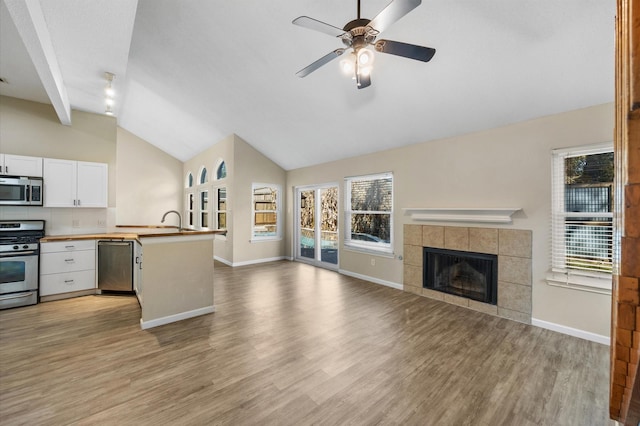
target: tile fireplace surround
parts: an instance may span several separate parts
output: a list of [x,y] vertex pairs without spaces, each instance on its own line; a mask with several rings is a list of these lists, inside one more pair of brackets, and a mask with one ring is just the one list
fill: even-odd
[[[403,287],[404,291],[458,305],[471,309],[529,324],[531,323],[532,247],[532,234],[530,230],[517,230],[513,229],[423,225],[404,224],[404,236]],[[497,306],[480,302],[457,296],[423,288],[423,247],[431,247],[498,255],[498,291]]]

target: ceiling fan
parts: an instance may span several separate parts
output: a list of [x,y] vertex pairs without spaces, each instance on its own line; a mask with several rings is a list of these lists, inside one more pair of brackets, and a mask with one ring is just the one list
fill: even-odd
[[376,41],[377,36],[391,25],[421,4],[421,0],[394,0],[372,19],[365,19],[360,17],[360,0],[357,0],[357,19],[348,22],[342,29],[306,16],[301,16],[293,20],[293,24],[321,32],[341,39],[347,47],[337,49],[322,57],[296,73],[297,77],[304,77],[350,50],[347,57],[341,61],[341,67],[345,73],[354,75],[359,90],[371,85],[371,65],[374,58],[373,51],[367,47],[372,46],[376,51],[426,62],[430,61],[435,54],[436,49],[396,41],[381,39]]

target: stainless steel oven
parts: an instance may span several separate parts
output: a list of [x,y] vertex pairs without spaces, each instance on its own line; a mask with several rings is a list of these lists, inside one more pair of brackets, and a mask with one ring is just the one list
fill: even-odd
[[31,221],[0,221],[0,309],[36,304],[38,300],[39,268],[39,239],[44,236],[44,221],[33,220]]

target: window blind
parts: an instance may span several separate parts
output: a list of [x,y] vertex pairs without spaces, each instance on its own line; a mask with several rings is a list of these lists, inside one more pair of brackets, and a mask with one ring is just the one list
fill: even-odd
[[557,272],[575,272],[585,275],[611,274],[612,269],[613,237],[613,146],[609,143],[588,147],[553,151],[552,202],[552,269]]

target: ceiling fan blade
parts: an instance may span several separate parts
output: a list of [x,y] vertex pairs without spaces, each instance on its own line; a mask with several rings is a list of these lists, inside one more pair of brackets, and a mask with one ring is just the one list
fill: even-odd
[[292,21],[293,24],[317,31],[336,37],[342,36],[346,32],[342,29],[307,16],[300,16]]
[[437,51],[432,48],[410,44],[389,40],[382,39],[377,41],[374,46],[376,51],[404,57],[421,61],[426,62],[430,61]]
[[383,32],[385,30],[392,24],[401,18],[421,4],[421,0],[394,0],[388,5],[371,20],[368,25],[379,32]]
[[341,55],[347,49],[341,48],[333,51],[319,59],[314,62],[306,67],[297,72],[296,75],[301,78],[307,76],[307,75]]

